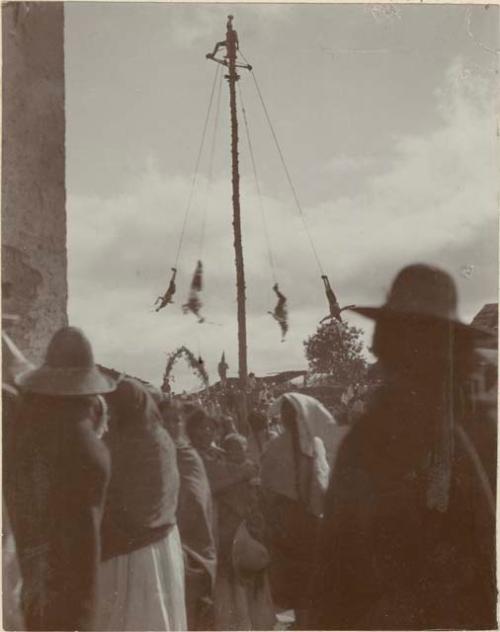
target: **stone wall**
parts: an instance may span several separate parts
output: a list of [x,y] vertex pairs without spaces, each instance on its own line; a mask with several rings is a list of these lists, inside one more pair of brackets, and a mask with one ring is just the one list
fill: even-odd
[[2,130],[2,307],[4,312],[18,314],[21,320],[8,331],[29,360],[36,362],[41,360],[48,341],[55,330],[67,323],[67,289],[65,159],[64,4],[57,2],[9,3],[2,6],[3,61]]

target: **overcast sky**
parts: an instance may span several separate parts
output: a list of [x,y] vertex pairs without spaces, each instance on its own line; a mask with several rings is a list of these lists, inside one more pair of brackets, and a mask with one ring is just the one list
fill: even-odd
[[[469,321],[485,302],[497,301],[497,177],[494,83],[497,79],[498,7],[446,5],[275,5],[68,3],[66,7],[66,142],[70,321],[89,332],[99,361],[160,384],[167,354],[183,344],[202,355],[214,381],[221,352],[225,351],[232,375],[237,373],[236,308],[229,151],[228,88],[223,82],[212,177],[208,183],[210,145],[215,122],[211,121],[180,258],[176,302],[157,314],[150,311],[155,298],[165,290],[178,245],[216,66],[204,57],[225,35],[226,14],[233,13],[242,53],[253,66],[321,262],[343,304],[380,304],[400,266],[419,260],[449,269],[459,285],[461,317]],[[242,70],[240,85],[248,117],[277,279],[289,302],[290,332],[282,345],[277,325],[266,312],[275,306],[263,224],[241,119],[241,197],[247,289],[249,371],[261,374],[306,366],[302,343],[327,312],[320,275],[249,73]],[[198,325],[194,317],[181,312],[195,265],[201,255],[205,266],[204,313],[210,324]],[[362,327],[369,344],[371,322],[348,314],[349,323]],[[178,388],[195,384],[182,366],[176,372]],[[201,240],[204,215],[206,219],[205,239]]]

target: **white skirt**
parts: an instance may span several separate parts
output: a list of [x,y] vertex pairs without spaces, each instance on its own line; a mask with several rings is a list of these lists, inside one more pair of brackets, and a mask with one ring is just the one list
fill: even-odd
[[175,525],[163,540],[128,554],[115,557],[101,564],[99,574],[99,595],[96,620],[96,630],[125,632],[134,631],[182,631],[187,629],[185,603],[183,554],[178,530]]

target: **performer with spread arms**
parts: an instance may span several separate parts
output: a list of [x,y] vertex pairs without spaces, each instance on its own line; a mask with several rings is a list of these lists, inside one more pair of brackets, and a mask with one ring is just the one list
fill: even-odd
[[328,302],[329,308],[329,314],[320,321],[321,323],[329,319],[335,320],[339,323],[343,323],[342,319],[341,314],[344,310],[351,309],[356,306],[351,305],[341,308],[340,307],[336,296],[331,286],[328,278],[326,275],[322,275],[322,279],[324,283],[325,287],[325,291]]
[[169,304],[173,302],[172,298],[176,291],[176,286],[175,281],[177,270],[176,268],[172,268],[173,273],[168,287],[164,295],[158,297],[156,300],[154,305],[157,306],[155,311],[158,312]]

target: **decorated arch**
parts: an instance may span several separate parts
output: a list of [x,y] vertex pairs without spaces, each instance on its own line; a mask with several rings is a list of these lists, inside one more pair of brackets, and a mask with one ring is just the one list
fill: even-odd
[[171,393],[171,383],[172,379],[171,374],[174,366],[178,359],[184,357],[194,374],[196,374],[206,389],[209,385],[209,379],[203,363],[185,346],[181,346],[176,350],[169,354],[163,377],[162,390],[165,393]]

